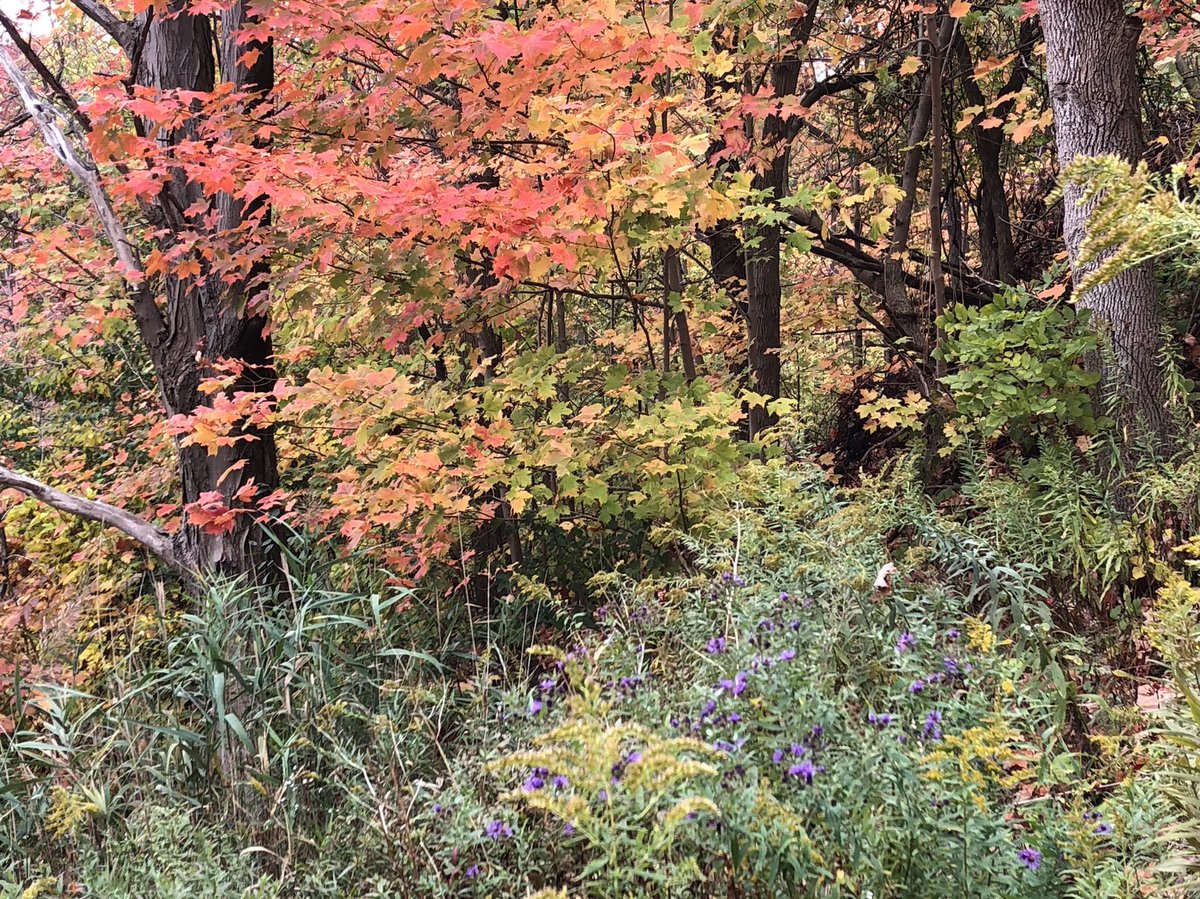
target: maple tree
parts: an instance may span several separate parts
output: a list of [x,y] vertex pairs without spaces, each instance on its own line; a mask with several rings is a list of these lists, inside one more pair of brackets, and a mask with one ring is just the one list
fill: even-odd
[[[574,529],[600,534],[615,519],[684,522],[722,476],[711,460],[740,458],[742,437],[770,445],[799,396],[787,380],[827,332],[875,333],[885,349],[871,366],[862,351],[838,352],[819,376],[842,390],[897,376],[921,413],[947,403],[936,318],[951,305],[984,306],[1001,284],[1034,284],[1054,260],[1060,209],[1047,202],[1055,175],[1040,164],[1053,137],[1036,4],[914,6],[620,0],[468,3],[136,2],[122,6],[82,0],[66,8],[57,31],[88,47],[65,76],[47,64],[55,49],[6,17],[6,69],[28,117],[4,146],[4,166],[39,186],[38,205],[64,210],[66,225],[42,227],[29,216],[27,189],[9,184],[12,353],[56,334],[77,346],[119,343],[135,355],[130,368],[154,379],[121,394],[139,418],[120,451],[137,458],[141,479],[95,479],[69,446],[57,444],[44,487],[8,474],[7,485],[125,531],[178,570],[238,574],[273,568],[265,522],[334,529],[349,546],[376,544],[398,571],[421,572],[449,558],[485,568],[494,554],[514,566],[531,557],[523,543]],[[96,489],[109,503],[58,497]]]

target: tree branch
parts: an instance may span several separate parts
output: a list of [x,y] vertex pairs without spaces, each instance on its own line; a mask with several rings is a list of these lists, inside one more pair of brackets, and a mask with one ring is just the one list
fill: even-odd
[[174,571],[186,577],[189,573],[177,554],[171,536],[131,513],[109,504],[64,493],[42,482],[0,466],[0,488],[14,489],[60,511],[119,530],[146,548]]
[[14,22],[4,13],[0,11],[0,23],[13,43],[45,83],[71,112],[86,133],[93,128],[90,119],[82,110],[74,98],[45,64],[30,45],[21,35]]
[[152,352],[159,344],[166,329],[165,321],[152,293],[145,286],[142,274],[142,267],[122,224],[116,214],[99,178],[98,170],[93,160],[78,155],[59,125],[58,112],[53,106],[37,96],[21,68],[6,50],[0,47],[0,66],[16,90],[29,115],[37,122],[46,142],[57,157],[76,177],[86,189],[101,225],[123,268],[122,274],[131,298],[134,315],[143,339]]
[[98,0],[70,0],[74,5],[89,18],[98,24],[117,42],[128,55],[132,56],[138,35],[136,27],[122,19],[111,10]]

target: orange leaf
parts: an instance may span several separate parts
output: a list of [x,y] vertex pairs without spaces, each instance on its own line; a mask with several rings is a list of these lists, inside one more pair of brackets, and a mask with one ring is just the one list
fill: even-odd
[[1037,119],[1030,119],[1021,122],[1014,128],[1011,135],[1013,142],[1019,144],[1023,142],[1032,134],[1037,127],[1038,123]]
[[248,459],[242,459],[235,462],[225,469],[225,470],[220,476],[216,484],[218,487],[227,479],[229,475],[236,471],[240,470],[245,467],[248,462]]

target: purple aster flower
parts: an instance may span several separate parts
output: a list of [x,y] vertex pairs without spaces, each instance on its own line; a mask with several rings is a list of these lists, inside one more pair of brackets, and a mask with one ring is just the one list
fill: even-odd
[[743,693],[747,686],[748,674],[744,671],[740,671],[731,679],[723,679],[718,683],[718,688],[728,692],[735,696],[739,696]]
[[958,677],[961,673],[957,660],[952,657],[945,657],[943,661],[943,666],[946,674],[950,677]]
[[911,633],[906,631],[902,633],[896,645],[896,651],[901,654],[911,649],[916,644],[916,637]]
[[807,752],[806,747],[798,743],[793,743],[791,746],[791,753],[795,758],[803,757]]
[[785,756],[785,753],[783,749],[776,749],[772,755],[772,759],[775,764],[780,764]]
[[1042,860],[1042,852],[1027,846],[1018,852],[1018,857],[1021,863],[1025,865],[1030,871],[1035,871],[1040,868]]
[[563,790],[567,789],[569,785],[569,781],[567,777],[563,775],[556,775],[552,780],[553,787],[557,790]]
[[495,819],[488,823],[485,829],[485,833],[490,839],[498,841],[502,839],[511,838],[514,834],[512,827],[499,819]]
[[706,645],[706,652],[713,655],[725,653],[727,646],[727,642],[726,637],[722,636],[711,638]]
[[824,770],[813,765],[811,761],[806,760],[798,764],[791,766],[788,770],[788,776],[803,780],[806,785],[811,785],[816,774]]
[[552,692],[556,689],[557,681],[552,678],[543,679],[539,684],[539,690],[544,693]]
[[476,863],[466,869],[465,876],[470,879],[473,879],[479,876],[480,872],[480,867]]
[[822,725],[817,724],[812,727],[810,733],[812,739],[819,740],[823,736],[824,730]]
[[788,593],[785,591],[781,591],[779,595],[779,600],[782,602],[787,602],[790,598]]
[[444,807],[439,803],[435,803],[432,808],[433,815],[441,815],[444,811]]
[[775,628],[775,622],[770,619],[762,619],[759,624],[759,629],[767,631],[773,631]]
[[960,636],[960,632],[956,629],[952,628],[947,630],[945,636],[948,641],[953,642],[958,640]]
[[716,702],[713,700],[708,700],[700,714],[700,720],[702,721],[711,716],[716,709]]
[[881,729],[889,726],[893,720],[893,716],[888,713],[877,714],[871,711],[868,716],[868,722],[872,725]]
[[530,703],[529,712],[530,716],[536,716],[542,712],[545,707],[544,701],[537,699],[533,699]]
[[562,830],[565,835],[573,835],[576,831],[575,827],[571,822],[566,822],[563,826]]
[[942,739],[942,731],[940,726],[942,721],[942,712],[933,709],[927,716],[924,725],[923,732],[924,738],[936,741]]
[[789,625],[790,630],[794,631],[798,631],[801,627],[801,620],[793,620]]
[[925,684],[923,680],[919,679],[911,684],[910,688],[910,692],[914,693],[919,693],[924,690]]
[[789,648],[781,652],[777,659],[780,662],[790,661],[794,659],[796,655],[796,650]]
[[597,799],[602,802],[607,802],[609,797],[607,790],[600,790],[597,795]]
[[1100,836],[1107,836],[1114,833],[1114,828],[1112,824],[1106,822],[1102,822],[1096,826],[1094,833]]
[[543,777],[534,774],[527,778],[522,787],[523,792],[529,793],[541,790],[545,785],[545,781]]

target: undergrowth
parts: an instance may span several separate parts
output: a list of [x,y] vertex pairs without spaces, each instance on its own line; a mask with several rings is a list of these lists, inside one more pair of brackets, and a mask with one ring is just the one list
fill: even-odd
[[[197,608],[184,612],[153,596],[129,619],[128,634],[87,687],[18,684],[23,712],[3,747],[0,822],[7,896],[500,897],[1130,897],[1174,890],[1190,875],[1178,854],[1187,834],[1163,842],[1161,829],[1180,820],[1179,790],[1158,790],[1159,755],[1139,716],[1088,690],[1087,640],[1062,633],[1048,564],[1069,577],[1109,578],[1056,552],[1101,552],[1104,543],[1054,535],[1026,553],[1035,523],[1088,507],[1088,485],[1044,473],[1020,474],[1076,500],[1064,505],[1002,499],[998,483],[975,479],[980,514],[947,514],[914,488],[900,466],[851,494],[832,490],[819,471],[773,463],[747,466],[738,498],[673,539],[688,564],[675,574],[638,581],[617,572],[592,578],[593,614],[574,609],[527,578],[491,611],[445,607],[442,595],[377,587],[365,573],[346,590],[346,570],[297,556],[289,591],[277,597],[234,585],[214,585]],[[1015,524],[1000,527],[1001,507]]]

